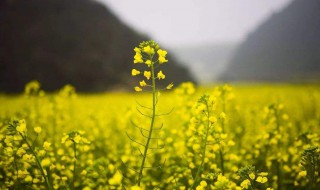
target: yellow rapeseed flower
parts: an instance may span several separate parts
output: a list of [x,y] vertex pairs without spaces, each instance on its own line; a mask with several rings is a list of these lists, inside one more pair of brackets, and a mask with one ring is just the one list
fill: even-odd
[[165,57],[167,55],[167,51],[161,49],[160,48],[157,52],[160,58],[161,57]]
[[134,51],[137,53],[141,53],[141,52],[140,48],[136,47],[135,46]]
[[132,69],[132,76],[135,76],[140,74],[140,71],[136,70],[137,69]]
[[249,175],[250,179],[254,180],[255,178],[255,174],[254,173],[250,173]]
[[157,75],[157,78],[160,79],[165,79],[165,75],[163,74],[161,70],[160,70]]
[[217,118],[215,116],[211,116],[210,115],[209,120],[211,123],[216,123],[217,122]]
[[25,178],[27,174],[28,176],[29,172],[25,170],[18,170],[18,178]]
[[142,55],[140,53],[136,53],[134,57],[134,63],[143,63]]
[[42,128],[38,126],[39,127],[35,127],[34,129],[35,133],[39,134],[40,132],[41,134]]
[[166,57],[167,51],[159,49],[157,52],[159,56],[158,61],[159,59],[159,64],[161,64],[169,61],[164,57]]
[[201,148],[202,147],[198,144],[194,144],[192,147],[195,152],[198,152]]
[[29,175],[25,177],[24,180],[26,182],[32,182],[33,178]]
[[226,114],[223,112],[220,113],[220,118],[225,119],[226,118]]
[[148,54],[151,55],[155,54],[154,53],[154,48],[149,47],[151,46],[147,46],[143,48],[143,51]]
[[18,126],[16,128],[17,131],[23,134],[26,133],[27,129],[26,127],[26,123],[24,119],[22,120],[20,120]]
[[83,139],[82,138],[80,135],[76,135],[73,139],[75,143],[81,143],[79,142]]
[[112,185],[116,185],[121,184],[122,178],[123,178],[121,174],[119,173],[121,172],[116,172],[113,177],[108,180],[109,184]]
[[240,185],[243,189],[248,189],[250,184],[250,181],[247,179],[243,181]]
[[45,150],[49,150],[51,145],[51,143],[50,143],[46,141],[45,141],[43,145],[43,147]]
[[166,60],[165,57],[159,57],[159,62],[160,64],[168,62],[167,58]]
[[135,89],[134,90],[138,92],[142,91],[142,88],[141,88],[137,86],[133,88]]
[[66,134],[65,133],[61,140],[61,143],[65,143],[68,139],[70,137]]
[[148,60],[144,63],[149,66],[152,64],[151,60]]
[[267,177],[265,177],[259,176],[256,180],[257,182],[262,183],[266,183],[268,181]]
[[22,148],[19,148],[16,152],[16,154],[20,157],[22,157],[26,152],[26,150]]
[[151,77],[151,72],[149,71],[144,71],[144,76],[149,80]]
[[202,187],[206,187],[207,185],[206,180],[205,182],[204,180],[200,182],[200,184]]
[[41,166],[44,167],[48,167],[51,163],[51,162],[49,158],[46,158],[41,161]]
[[143,80],[139,82],[140,86],[142,87],[147,85],[147,83]]
[[308,174],[307,173],[306,171],[302,171],[298,173],[298,176],[303,177],[304,177]]

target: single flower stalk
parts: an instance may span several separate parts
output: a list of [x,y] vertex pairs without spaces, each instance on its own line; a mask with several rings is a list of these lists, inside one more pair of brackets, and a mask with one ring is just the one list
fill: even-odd
[[[156,106],[158,102],[158,96],[159,90],[157,90],[156,85],[157,80],[162,80],[166,78],[166,77],[162,70],[156,70],[160,66],[169,61],[166,59],[167,51],[161,49],[157,43],[153,41],[147,41],[140,43],[139,47],[135,47],[134,50],[135,54],[133,64],[145,64],[145,70],[141,71],[136,69],[132,69],[131,76],[138,76],[143,73],[144,80],[140,80],[139,84],[133,88],[137,92],[141,92],[147,88],[151,88],[152,96],[152,106],[148,109],[152,110],[150,115],[142,113],[138,110],[141,114],[147,116],[150,120],[150,128],[144,131],[147,131],[145,135],[142,136],[146,139],[146,144],[138,143],[132,138],[128,135],[131,140],[143,146],[144,150],[140,152],[142,158],[140,166],[138,172],[138,177],[136,182],[137,186],[141,187],[141,181],[143,177],[143,172],[146,167],[145,164],[150,146],[150,142],[157,139],[153,137],[153,131],[159,128],[154,129],[155,123],[155,118],[160,115],[156,115]],[[172,89],[174,83],[170,83],[162,90],[167,90]],[[138,127],[140,130],[144,130],[142,128]],[[141,107],[146,108],[146,105]],[[163,147],[157,147],[159,149]]]

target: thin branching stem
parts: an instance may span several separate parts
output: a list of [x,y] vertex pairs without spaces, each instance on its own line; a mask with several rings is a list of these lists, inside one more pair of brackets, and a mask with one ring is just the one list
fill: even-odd
[[40,160],[37,155],[36,153],[26,138],[23,134],[19,133],[21,137],[22,137],[24,141],[27,145],[29,149],[30,149],[36,160],[37,165],[40,170],[41,173],[45,180],[47,188],[49,189],[47,190],[53,190],[53,189],[49,181],[47,176],[44,171],[43,167],[41,165]]
[[[156,97],[156,88],[155,79],[154,66],[155,65],[151,64],[151,68],[152,86],[152,111],[151,122],[148,136],[147,141],[145,145],[144,153],[143,153],[141,165],[139,171],[138,181],[137,182],[138,186],[140,186],[143,175],[143,170],[145,167],[145,163],[148,152],[150,140],[152,139],[152,135],[154,124],[155,119],[156,115],[156,102],[157,104]],[[151,58],[150,60],[152,60]]]

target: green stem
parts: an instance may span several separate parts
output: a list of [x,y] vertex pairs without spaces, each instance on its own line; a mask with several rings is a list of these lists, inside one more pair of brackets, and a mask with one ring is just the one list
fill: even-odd
[[220,163],[222,175],[224,175],[225,171],[224,170],[224,157],[222,149],[222,148],[221,146],[219,151],[220,159]]
[[156,88],[155,79],[154,66],[155,65],[151,64],[152,83],[152,92],[153,96],[152,109],[152,115],[150,127],[148,136],[144,151],[143,155],[142,156],[142,160],[141,165],[139,170],[138,183],[137,181],[138,186],[140,186],[143,175],[143,171],[147,155],[149,144],[152,137],[152,134],[154,125],[156,109]]
[[316,176],[315,178],[316,173],[315,175],[316,169],[316,164],[317,160],[315,156],[313,155],[311,158],[311,163],[313,163],[311,166],[311,175],[310,184],[310,188],[311,190],[314,189],[316,182]]
[[208,113],[207,115],[207,119],[208,121],[206,131],[205,138],[203,144],[202,155],[201,153],[202,157],[202,158],[200,166],[199,166],[195,177],[194,182],[191,188],[191,189],[195,189],[195,186],[199,180],[202,170],[203,170],[205,158],[206,152],[207,141],[210,127],[210,122],[209,117],[210,119],[210,113],[208,104],[206,105]]
[[253,180],[249,179],[250,183],[250,186],[251,190],[255,190],[254,182],[255,183]]
[[20,135],[23,139],[27,145],[28,147],[29,148],[36,159],[36,162],[39,168],[41,173],[45,180],[47,187],[49,190],[53,190],[52,186],[51,186],[47,176],[46,175],[42,166],[41,165],[40,161],[37,155],[30,144],[27,140],[25,136],[20,133],[19,133]]
[[[18,171],[18,167],[16,162],[16,158],[14,155],[14,164],[16,171],[15,170],[16,175],[16,179],[18,179],[19,179],[18,174],[19,176]],[[18,185],[20,185],[20,181],[18,180]]]

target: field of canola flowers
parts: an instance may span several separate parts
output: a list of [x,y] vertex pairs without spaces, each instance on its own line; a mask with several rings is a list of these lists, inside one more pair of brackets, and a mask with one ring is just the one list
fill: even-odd
[[[163,121],[163,128],[155,132],[155,136],[159,137],[157,150],[152,151],[147,157],[147,163],[151,168],[145,168],[141,189],[189,189],[193,186],[197,170],[203,158],[204,164],[195,189],[318,189],[320,184],[319,173],[319,156],[320,94],[319,86],[290,86],[286,85],[272,86],[238,86],[233,89],[226,85],[213,88],[196,88],[192,83],[184,83],[173,90],[160,95],[159,110],[166,112],[174,108],[170,114],[159,117],[159,123]],[[133,123],[143,126],[148,125],[148,121],[136,109],[137,103],[150,105],[149,94],[113,93],[91,95],[77,94],[71,86],[67,85],[55,94],[45,94],[36,81],[27,84],[25,94],[17,96],[0,95],[1,108],[0,113],[0,189],[47,189],[45,180],[32,153],[34,151],[53,189],[140,189],[135,185],[136,173],[133,169],[137,167],[141,159],[136,149],[138,145],[128,138],[127,133],[142,141],[140,130],[135,127]],[[211,113],[214,126],[209,135],[205,155],[203,157],[203,136],[205,128],[205,118],[201,118],[203,110],[199,98],[206,99],[209,95],[214,102]],[[17,130],[23,132],[30,146],[26,142],[19,134],[10,132],[9,123],[19,126]]]
[[[197,87],[188,81],[172,89],[173,84],[169,83],[167,87],[160,91],[155,88],[156,80],[165,79],[165,74],[161,70],[156,72],[157,67],[168,61],[165,57],[167,53],[152,42],[143,42],[135,51],[134,64],[145,63],[149,70],[142,72],[136,69],[132,69],[132,75],[136,77],[143,74],[144,79],[134,89],[139,93],[131,93],[77,94],[73,86],[67,85],[55,93],[48,94],[43,91],[39,82],[33,81],[27,84],[23,94],[14,96],[0,95],[0,189],[81,189],[85,190],[124,189],[132,190],[147,189],[194,189],[199,190],[212,189],[221,190],[230,189],[234,190],[249,189],[253,190],[292,189],[320,189],[320,137],[320,89],[318,85],[240,85],[233,87],[226,85],[213,85],[209,87]],[[147,87],[151,87],[151,92],[145,92]]]

